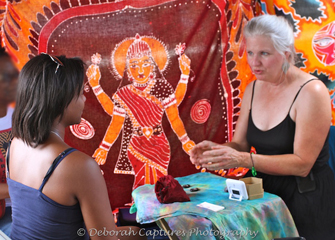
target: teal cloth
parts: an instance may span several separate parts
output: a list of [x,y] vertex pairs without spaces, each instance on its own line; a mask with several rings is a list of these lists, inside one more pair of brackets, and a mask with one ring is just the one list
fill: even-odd
[[[169,204],[161,204],[157,199],[154,190],[154,185],[143,185],[134,190],[132,194],[137,210],[136,221],[143,224],[156,221],[162,218],[166,220],[174,234],[175,234],[181,239],[258,239],[262,240],[283,237],[294,237],[298,235],[294,222],[290,213],[282,199],[275,195],[265,192],[263,198],[252,200],[246,200],[240,201],[229,200],[229,194],[223,191],[226,185],[226,178],[221,177],[210,173],[205,172],[203,173],[198,173],[183,177],[176,178],[181,185],[190,184],[191,188],[196,187],[201,191],[191,193],[189,189],[185,189],[191,200],[190,202],[177,202]],[[202,202],[206,202],[226,207],[218,212],[196,206]]]

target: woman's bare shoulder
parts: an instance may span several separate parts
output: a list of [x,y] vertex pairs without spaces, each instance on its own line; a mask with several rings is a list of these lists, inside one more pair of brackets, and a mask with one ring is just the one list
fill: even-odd
[[319,79],[315,77],[311,76],[309,79],[305,80],[301,87],[302,87],[301,92],[302,97],[310,98],[311,97],[317,97],[321,98],[324,97],[329,98],[329,92],[325,84]]
[[246,87],[243,93],[243,101],[245,105],[249,105],[250,101],[251,101],[251,97],[254,85],[256,80],[249,82]]
[[303,113],[302,117],[303,116],[310,118],[312,115],[319,116],[319,122],[323,116],[326,122],[328,122],[331,112],[331,102],[329,92],[325,84],[320,80],[315,77],[312,77],[304,82],[301,86],[301,90],[297,99],[296,109],[300,111],[297,112]]
[[100,169],[98,165],[93,158],[88,155],[85,153],[79,150],[76,150],[66,156],[67,160],[68,161],[64,161],[64,164],[69,171],[74,171],[72,172],[79,171],[87,171],[92,172],[92,170],[95,170]]
[[89,189],[96,188],[100,185],[104,183],[104,179],[100,168],[93,158],[82,152],[78,150],[73,152],[67,156],[59,166],[59,172],[63,177],[63,179],[66,179],[71,187],[72,191],[76,193]]

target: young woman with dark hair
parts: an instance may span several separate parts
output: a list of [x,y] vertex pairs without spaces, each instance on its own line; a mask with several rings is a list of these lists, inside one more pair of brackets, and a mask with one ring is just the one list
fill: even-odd
[[[12,199],[12,211],[13,221],[11,235],[12,239],[90,239],[97,239],[101,237],[105,239],[136,239],[139,235],[136,229],[128,227],[123,229],[117,229],[114,222],[105,182],[98,165],[91,157],[68,146],[64,141],[65,130],[68,126],[80,123],[81,117],[86,99],[83,93],[85,71],[83,61],[77,58],[56,57],[46,54],[42,54],[30,59],[20,72],[16,106],[13,116],[13,139],[7,155],[8,159],[8,178],[9,192]],[[123,230],[124,237],[116,236],[119,230]]]

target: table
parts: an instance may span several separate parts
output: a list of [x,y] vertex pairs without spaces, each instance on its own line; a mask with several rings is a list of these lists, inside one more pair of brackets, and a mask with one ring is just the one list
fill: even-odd
[[0,240],[11,240],[4,232],[0,230]]
[[[237,201],[229,200],[229,194],[224,191],[226,178],[206,172],[202,173],[198,173],[183,177],[176,178],[181,185],[188,184],[201,190],[197,192],[191,192],[187,189],[185,189],[191,200],[190,202],[177,202],[169,204],[161,204],[157,199],[154,190],[154,185],[143,185],[134,190],[132,194],[135,204],[132,208],[137,210],[136,220],[140,223],[158,222],[158,225],[173,235],[181,239],[251,239],[260,240],[284,237],[297,237],[298,233],[291,215],[283,200],[278,196],[265,192],[264,197],[260,199]],[[205,208],[196,206],[201,202],[206,202],[226,207],[224,209],[216,212]]]

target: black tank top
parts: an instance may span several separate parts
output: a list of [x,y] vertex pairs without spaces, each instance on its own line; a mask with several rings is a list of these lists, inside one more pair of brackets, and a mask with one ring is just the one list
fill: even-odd
[[[329,157],[328,135],[325,143],[312,169],[311,174],[306,177],[308,183],[315,184],[316,188],[312,191],[307,191],[301,194],[298,188],[298,178],[302,184],[306,178],[298,177],[291,175],[285,176],[281,176],[266,174],[258,171],[257,177],[262,178],[264,191],[280,196],[282,198],[289,209],[300,235],[312,240],[327,239],[333,239],[334,233],[335,215],[329,213],[334,213],[335,209],[334,205],[335,195],[334,189],[335,185],[333,180],[334,176],[330,168],[327,164]],[[296,125],[289,115],[292,106],[298,96],[300,91],[307,82],[299,89],[296,95],[285,119],[272,129],[263,132],[254,125],[251,112],[252,100],[250,109],[247,134],[247,139],[250,145],[255,147],[258,154],[270,155],[277,154],[289,154],[294,152],[293,147]],[[251,176],[250,170],[246,176]],[[254,89],[253,88],[252,97],[253,98]],[[310,180],[311,175],[314,180]],[[308,127],[305,131],[309,131]]]
[[[258,154],[272,155],[287,154],[292,154],[293,150],[296,124],[291,118],[289,113],[302,88],[309,82],[313,80],[319,80],[317,79],[310,79],[301,86],[296,95],[290,107],[287,115],[285,119],[280,123],[276,126],[268,130],[264,131],[257,128],[254,123],[252,117],[252,106],[255,84],[256,80],[253,85],[250,111],[249,112],[249,116],[247,134],[247,140],[250,146],[253,146]],[[313,168],[317,165],[322,165],[328,161],[329,153],[328,136]],[[308,131],[308,129],[305,130]]]

